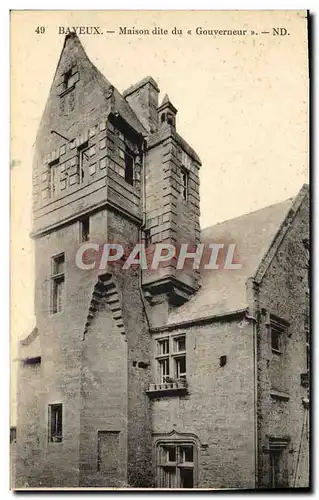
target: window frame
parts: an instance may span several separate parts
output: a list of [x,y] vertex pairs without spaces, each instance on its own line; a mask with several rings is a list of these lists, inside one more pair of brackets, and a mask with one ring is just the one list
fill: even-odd
[[[55,255],[51,258],[51,295],[50,293],[51,299],[51,304],[50,308],[53,315],[62,313],[64,309],[65,299],[65,271],[66,267],[65,252],[60,253]],[[56,286],[60,284],[63,283],[62,300],[62,304],[59,308],[59,303],[57,290]],[[62,262],[63,266],[62,271],[58,271],[56,267],[57,261],[63,256],[63,260]]]
[[[157,383],[163,384],[187,379],[187,348],[186,333],[175,334],[173,334],[154,338],[156,345],[155,344],[156,353],[155,357],[156,369],[156,378],[159,382]],[[181,350],[176,349],[177,342],[183,338],[185,348]],[[184,372],[180,373],[178,367],[182,359],[184,360],[185,366]],[[162,366],[168,361],[168,374],[164,375],[162,373]],[[164,344],[168,346],[168,351],[163,352],[161,348]]]
[[90,217],[88,216],[84,216],[79,222],[79,239],[80,243],[88,242],[90,238]]
[[[51,443],[59,443],[63,442],[63,404],[61,403],[52,403],[48,404],[48,442]],[[53,415],[52,411],[53,409],[60,410],[60,415],[61,421],[59,426],[61,430],[60,431],[58,434],[57,429],[56,430],[53,436],[52,431],[52,415]]]
[[[197,487],[198,475],[198,448],[197,443],[194,438],[189,438],[188,436],[177,438],[176,435],[172,438],[161,438],[157,440],[155,444],[156,464],[156,476],[157,486],[160,488],[170,488],[187,489],[187,487],[183,488],[181,484],[181,471],[186,470],[192,470],[193,485],[188,489],[193,489]],[[192,448],[192,461],[183,460],[181,456],[182,455],[181,450],[184,448]],[[165,469],[174,469],[174,475],[172,476],[173,480],[171,484],[167,485],[165,478]],[[166,452],[165,450],[174,449],[174,455],[167,458],[175,458],[175,460],[162,460]]]
[[[284,438],[269,436],[269,446],[268,450],[269,460],[269,488],[273,489],[284,488],[289,488],[289,481],[287,469],[288,453],[288,448],[290,441],[290,437],[284,437]],[[276,457],[276,460],[273,459]]]
[[[284,353],[284,343],[285,337],[288,332],[288,326],[286,322],[276,317],[271,316],[270,319],[269,326],[270,342],[270,346],[272,353],[280,355]],[[274,331],[276,333],[277,343],[276,347],[273,343],[273,335]]]

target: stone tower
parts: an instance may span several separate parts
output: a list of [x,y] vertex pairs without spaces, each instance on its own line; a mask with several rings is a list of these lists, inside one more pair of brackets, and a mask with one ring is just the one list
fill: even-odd
[[89,240],[96,243],[117,242],[128,248],[140,241],[180,243],[184,241],[191,244],[199,241],[198,156],[176,132],[176,110],[166,96],[158,107],[159,88],[150,76],[121,95],[89,60],[77,36],[72,34],[66,38],[37,135],[33,171],[33,238],[35,242],[36,295],[35,304],[37,327],[32,335],[37,338],[39,353],[30,355],[20,368],[20,380],[29,378],[31,369],[36,375],[28,396],[18,397],[18,446],[17,483],[38,486],[133,486],[148,487],[154,484],[150,401],[146,393],[151,380],[150,359],[151,325],[164,322],[169,308],[184,303],[199,286],[196,271],[177,271],[174,261],[156,273],[142,275],[139,269],[124,270],[118,266],[85,271],[76,265],[75,256],[80,245]]

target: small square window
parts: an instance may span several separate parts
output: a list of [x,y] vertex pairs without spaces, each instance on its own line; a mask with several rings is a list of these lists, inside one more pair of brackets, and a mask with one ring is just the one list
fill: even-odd
[[176,462],[176,447],[174,446],[165,446],[167,447],[163,447],[164,462]]
[[52,259],[53,263],[53,275],[64,273],[65,260],[65,256],[64,253],[57,256]]
[[174,351],[177,352],[184,352],[186,349],[186,340],[185,336],[181,336],[174,339]]

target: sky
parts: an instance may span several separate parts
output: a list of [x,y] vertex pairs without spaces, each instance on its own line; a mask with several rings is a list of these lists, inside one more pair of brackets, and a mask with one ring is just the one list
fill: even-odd
[[[149,74],[156,80],[161,90],[160,102],[166,92],[177,110],[177,130],[197,152],[203,163],[200,171],[201,223],[203,228],[216,223],[281,201],[297,194],[303,183],[308,182],[308,87],[307,26],[304,11],[187,11],[121,11],[16,11],[11,14],[11,306],[11,358],[17,358],[17,340],[30,332],[35,323],[33,308],[34,292],[34,248],[29,236],[32,222],[31,199],[33,145],[64,41],[60,26],[99,26],[104,35],[83,35],[79,37],[90,59],[114,86],[121,92]],[[119,35],[120,26],[133,29],[167,28],[169,35]],[[211,30],[246,30],[257,34],[247,36],[231,35],[196,35],[196,28]],[[16,385],[16,362],[12,362],[12,389],[13,401]],[[273,36],[273,27],[286,28],[286,36]],[[180,35],[170,34],[174,27],[184,32]],[[37,33],[36,27],[44,26],[44,33]],[[15,408],[10,419],[15,422]],[[115,30],[113,34],[106,34],[105,30]]]

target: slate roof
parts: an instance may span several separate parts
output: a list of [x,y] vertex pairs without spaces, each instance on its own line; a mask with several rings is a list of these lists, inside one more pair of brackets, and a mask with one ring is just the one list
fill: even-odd
[[291,198],[283,202],[266,207],[257,211],[234,218],[204,229],[201,234],[202,243],[223,243],[227,248],[230,242],[236,244],[235,261],[242,263],[242,269],[226,270],[222,268],[218,270],[202,270],[202,285],[199,291],[187,302],[182,306],[172,311],[169,316],[168,325],[181,322],[190,321],[200,318],[223,314],[247,308],[246,285],[248,278],[253,277],[256,272],[263,258],[267,253],[277,232],[280,228],[294,202],[295,198]]

